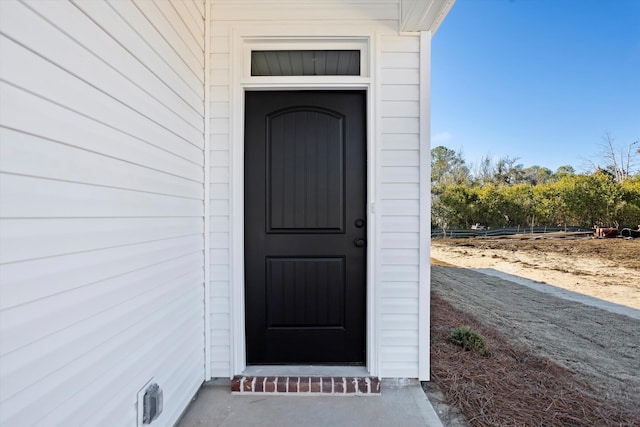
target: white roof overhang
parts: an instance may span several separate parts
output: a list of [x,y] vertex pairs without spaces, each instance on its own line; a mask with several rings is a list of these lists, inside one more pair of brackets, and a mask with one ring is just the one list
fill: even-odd
[[400,20],[400,31],[407,32],[430,31],[434,34],[455,2],[455,0],[400,0],[401,13]]

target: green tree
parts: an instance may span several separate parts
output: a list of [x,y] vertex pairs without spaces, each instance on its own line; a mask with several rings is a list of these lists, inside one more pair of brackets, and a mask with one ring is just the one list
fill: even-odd
[[620,225],[624,227],[635,228],[640,228],[640,173],[622,182],[621,185],[621,199],[618,205],[617,214]]
[[436,224],[444,229],[451,228],[469,228],[475,221],[475,212],[477,199],[477,195],[472,187],[462,184],[456,184],[454,185],[446,186],[440,194],[435,202],[437,215],[431,215],[435,220]]
[[464,200],[465,196],[459,193],[461,188],[471,187],[471,180],[469,170],[461,154],[453,150],[443,146],[439,146],[431,149],[431,164],[432,202],[432,225],[446,229],[450,227],[460,227],[461,216],[464,209],[460,205],[459,201],[460,197]]
[[514,185],[523,182],[523,165],[516,163],[519,158],[511,158],[507,156],[498,160],[494,169],[494,181],[498,184]]
[[461,154],[453,150],[443,146],[439,146],[431,149],[431,181],[435,186],[458,184],[466,184],[470,183],[470,172]]
[[589,227],[598,226],[615,225],[616,221],[615,217],[616,209],[620,201],[620,188],[616,185],[615,178],[609,173],[601,169],[590,175],[585,174],[565,176],[561,181],[561,196],[570,213],[569,217],[572,224]]
[[499,187],[492,183],[488,183],[477,188],[477,222],[494,227],[506,227],[510,225],[509,206],[505,192],[503,187]]
[[556,178],[560,178],[567,175],[571,175],[575,174],[575,170],[572,166],[568,165],[564,165],[558,167],[555,174]]
[[557,181],[539,185],[537,185],[534,189],[538,212],[538,220],[541,225],[556,226],[563,226],[574,225],[568,223],[568,209],[561,195],[560,185]]
[[533,186],[526,184],[519,184],[510,186],[506,189],[513,220],[517,225],[530,226],[532,227],[536,225],[538,217],[536,207],[536,201],[534,197]]
[[523,182],[533,185],[543,184],[549,182],[554,178],[554,174],[551,170],[547,168],[536,165],[522,169],[522,178]]

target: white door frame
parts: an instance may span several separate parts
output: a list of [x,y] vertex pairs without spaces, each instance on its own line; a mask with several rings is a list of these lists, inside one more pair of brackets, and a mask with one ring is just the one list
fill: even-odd
[[[351,32],[340,31],[328,36],[325,28],[322,37],[310,36],[308,28],[248,27],[231,29],[231,70],[236,70],[231,75],[230,148],[231,157],[230,186],[231,234],[230,238],[231,250],[231,376],[241,374],[246,367],[246,348],[244,290],[244,126],[245,92],[251,90],[364,90],[367,94],[366,116],[367,120],[367,226],[366,345],[366,367],[370,375],[377,376],[379,371],[378,331],[377,327],[378,303],[376,288],[379,230],[375,207],[377,199],[377,185],[379,174],[376,121],[375,122],[378,91],[375,82],[375,34],[372,30]],[[362,67],[363,76],[250,77],[250,49],[256,46],[283,49],[352,49],[358,45],[366,62]]]

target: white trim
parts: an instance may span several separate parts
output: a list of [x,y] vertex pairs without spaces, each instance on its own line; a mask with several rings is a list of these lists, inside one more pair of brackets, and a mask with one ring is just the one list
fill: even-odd
[[248,77],[241,80],[241,84],[248,87],[253,87],[274,88],[274,90],[282,90],[288,87],[313,87],[319,84],[324,85],[331,85],[337,88],[359,86],[369,84],[370,78],[366,77],[342,76],[275,76],[271,77]]
[[230,271],[231,319],[230,377],[240,374],[246,366],[244,291],[244,167],[244,102],[243,89],[240,84],[239,75],[231,70],[242,70],[242,55],[238,55],[238,50],[242,48],[242,40],[235,28],[231,33],[230,47],[231,65],[229,70],[231,75],[230,102],[229,150],[230,154],[230,242]]
[[380,325],[379,319],[380,307],[380,298],[378,278],[380,277],[380,270],[382,231],[379,225],[381,200],[378,191],[378,186],[381,176],[381,166],[378,160],[379,145],[382,138],[379,123],[379,113],[381,106],[382,81],[378,78],[382,73],[382,62],[377,54],[381,41],[382,35],[378,33],[370,41],[370,48],[372,53],[370,57],[371,66],[370,70],[372,87],[368,97],[368,106],[369,112],[368,119],[368,200],[369,204],[368,215],[368,247],[367,282],[367,367],[372,376],[380,376]]
[[422,381],[428,381],[430,377],[430,262],[430,217],[431,207],[430,178],[430,90],[431,32],[425,31],[420,33],[420,177],[420,207],[419,274],[419,318],[418,335],[419,339],[418,364],[418,378]]
[[[376,190],[378,176],[376,160],[377,140],[374,125],[374,105],[378,96],[372,84],[373,77],[331,76],[268,77],[255,77],[247,76],[242,73],[232,73],[231,78],[230,144],[231,162],[230,204],[231,210],[231,310],[231,376],[241,374],[246,368],[245,318],[244,297],[244,94],[246,90],[292,90],[307,89],[311,90],[354,89],[367,91],[367,206],[372,206],[377,199]],[[371,375],[377,375],[379,371],[378,362],[378,332],[376,328],[377,310],[377,297],[375,290],[377,267],[377,228],[374,214],[369,208],[367,214],[368,235],[367,264],[367,330],[366,367]],[[279,40],[278,49],[288,49],[301,43],[314,41],[314,37],[306,36],[304,31],[283,36],[283,28],[268,27],[235,28],[231,30],[231,70],[246,70],[246,61],[250,62],[250,48],[261,38],[271,43]],[[346,35],[338,33],[332,36],[340,40],[367,40],[368,51],[366,57],[370,60],[374,56],[371,44],[376,33],[370,32],[361,32],[355,35]],[[321,39],[332,38],[325,34]],[[374,69],[368,64],[366,70]],[[278,39],[272,36],[278,34]]]
[[204,251],[204,351],[204,381],[211,379],[211,285],[210,280],[211,276],[210,241],[210,139],[210,75],[209,70],[211,65],[210,63],[211,45],[210,38],[210,28],[211,24],[209,20],[210,8],[211,7],[210,0],[205,0],[205,12],[204,21],[205,31],[204,35],[205,39],[204,92],[204,174]]

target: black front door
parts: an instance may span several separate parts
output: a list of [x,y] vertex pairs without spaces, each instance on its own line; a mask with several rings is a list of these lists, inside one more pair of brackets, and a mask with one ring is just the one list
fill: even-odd
[[366,217],[366,130],[365,115],[366,93],[358,91],[289,91],[285,92],[247,92],[245,118],[245,290],[247,364],[363,364],[365,359]]

